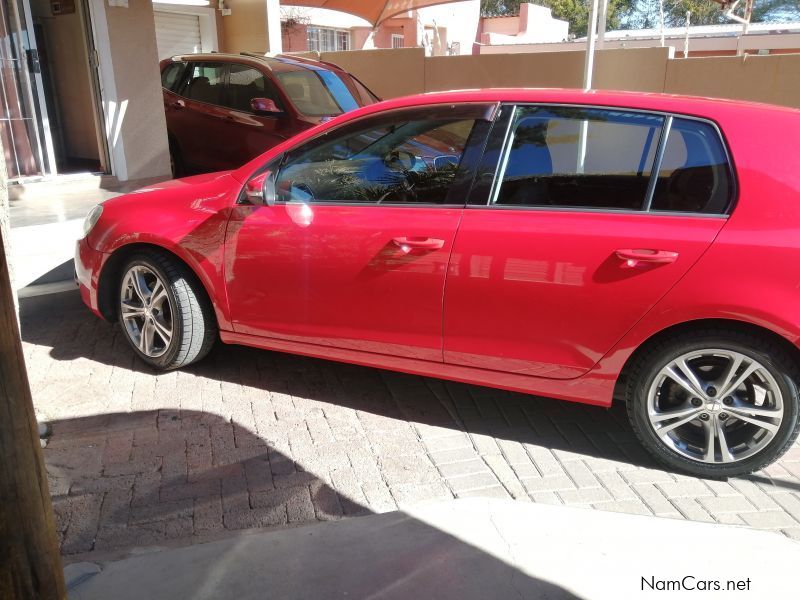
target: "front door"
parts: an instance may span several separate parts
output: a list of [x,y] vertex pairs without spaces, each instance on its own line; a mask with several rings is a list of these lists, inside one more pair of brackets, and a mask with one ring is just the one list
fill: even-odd
[[442,305],[446,269],[463,206],[467,164],[462,158],[483,129],[474,124],[486,114],[486,107],[472,107],[400,111],[364,119],[322,135],[288,153],[281,164],[268,165],[277,172],[278,202],[273,206],[239,205],[230,221],[226,245],[228,292],[235,331],[239,333],[442,362]]
[[503,108],[510,127],[495,127],[499,137],[491,139],[487,148],[503,147],[502,153],[487,152],[481,171],[497,175],[477,184],[474,191],[485,195],[466,209],[454,246],[446,287],[444,330],[444,362],[539,377],[572,378],[588,371],[697,262],[724,224],[730,196],[730,172],[716,130],[706,123],[617,110],[535,106]]

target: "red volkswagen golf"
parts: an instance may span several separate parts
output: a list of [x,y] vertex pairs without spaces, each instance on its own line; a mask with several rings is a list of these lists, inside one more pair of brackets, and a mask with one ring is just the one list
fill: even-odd
[[755,104],[642,94],[519,89],[444,93],[399,99],[356,110],[288,140],[236,170],[168,182],[105,202],[90,213],[76,253],[77,275],[84,300],[96,314],[119,323],[140,359],[159,369],[175,369],[202,358],[216,340],[610,406],[615,389],[623,392],[633,427],[648,450],[667,466],[703,476],[722,477],[752,472],[778,459],[797,438],[800,318],[800,156],[785,141],[800,138],[800,112]]

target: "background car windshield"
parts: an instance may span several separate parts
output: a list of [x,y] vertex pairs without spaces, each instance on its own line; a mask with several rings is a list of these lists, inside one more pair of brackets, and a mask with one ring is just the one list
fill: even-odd
[[339,76],[333,72],[322,69],[306,70],[300,70],[277,73],[277,76],[290,99],[299,111],[308,116],[319,116],[336,115],[358,108],[360,104]]

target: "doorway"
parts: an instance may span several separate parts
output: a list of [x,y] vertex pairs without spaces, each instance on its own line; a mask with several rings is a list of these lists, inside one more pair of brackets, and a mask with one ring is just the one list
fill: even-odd
[[3,40],[1,47],[3,103],[1,107],[0,124],[9,179],[25,180],[32,178],[83,173],[102,174],[110,172],[105,133],[103,126],[98,76],[88,4],[83,0],[1,0]]

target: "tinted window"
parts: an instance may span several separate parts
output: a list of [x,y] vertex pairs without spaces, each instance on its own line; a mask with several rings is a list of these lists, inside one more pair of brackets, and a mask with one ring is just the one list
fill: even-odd
[[721,214],[726,211],[730,202],[731,192],[731,174],[723,147],[717,131],[711,124],[691,120],[675,118],[668,136],[651,206],[651,210]]
[[547,107],[519,107],[516,113],[509,132],[505,162],[501,160],[498,175],[499,187],[496,191],[494,203],[504,205],[632,209],[640,209],[644,203],[663,119],[657,116],[608,110]]
[[474,123],[472,119],[438,119],[400,120],[395,118],[392,122],[375,123],[328,136],[300,148],[289,155],[278,177],[277,190],[281,201],[362,203],[445,203]]
[[193,100],[218,105],[222,104],[224,92],[224,79],[225,65],[221,63],[189,63],[188,67],[189,73],[181,87],[181,95]]
[[315,68],[276,73],[277,77],[283,89],[299,112],[309,116],[318,116],[337,115],[358,108],[359,105],[353,94],[341,78],[335,73],[322,69]]
[[161,75],[162,87],[170,90],[174,90],[183,72],[184,64],[182,63],[171,63],[163,70]]
[[271,81],[256,69],[244,65],[232,64],[229,70],[229,87],[228,94],[225,104],[233,109],[248,112],[252,112],[250,100],[256,98],[265,98],[272,99],[279,108],[281,103],[274,86]]

